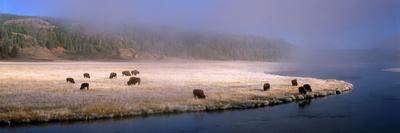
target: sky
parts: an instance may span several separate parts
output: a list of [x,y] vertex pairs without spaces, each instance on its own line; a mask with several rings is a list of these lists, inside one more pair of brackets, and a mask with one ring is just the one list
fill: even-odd
[[375,47],[379,47],[379,43],[400,34],[400,0],[0,0],[0,12],[23,15],[42,16],[48,16],[71,19],[80,20],[93,23],[110,24],[112,25],[142,23],[165,26],[205,31],[240,34],[246,34],[262,36],[270,38],[277,38],[285,40],[295,45],[322,48],[336,48],[353,49]]

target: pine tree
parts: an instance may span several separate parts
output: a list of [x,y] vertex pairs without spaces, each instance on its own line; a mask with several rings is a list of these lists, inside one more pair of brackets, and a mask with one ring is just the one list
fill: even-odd
[[9,53],[11,58],[12,56],[13,58],[17,57],[19,51],[17,46],[13,46],[10,53]]
[[9,56],[9,45],[8,44],[4,44],[0,47],[1,51],[1,57],[6,58],[10,57]]

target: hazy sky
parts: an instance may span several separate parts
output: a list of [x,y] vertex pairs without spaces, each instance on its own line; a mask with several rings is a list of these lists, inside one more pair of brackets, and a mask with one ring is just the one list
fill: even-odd
[[294,44],[301,45],[319,47],[350,48],[361,48],[370,47],[377,43],[400,33],[400,0],[1,0],[0,12],[28,15],[53,16],[88,21],[95,23],[113,24],[117,25],[119,24],[137,22],[191,29],[244,34],[251,34],[284,39]]

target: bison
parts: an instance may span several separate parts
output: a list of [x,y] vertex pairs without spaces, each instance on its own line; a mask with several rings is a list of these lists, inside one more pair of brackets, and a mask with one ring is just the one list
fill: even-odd
[[268,91],[270,88],[270,84],[269,83],[265,83],[263,86],[264,91]]
[[342,93],[338,90],[337,90],[334,92],[338,95]]
[[137,77],[131,77],[127,83],[129,85],[136,85],[136,82],[139,86],[140,84],[141,79]]
[[194,97],[198,99],[205,99],[206,97],[203,90],[199,89],[194,89],[193,92]]
[[66,80],[67,84],[68,82],[74,84],[75,82],[73,78],[66,78]]
[[109,79],[116,78],[117,76],[118,75],[114,72],[113,72],[111,73],[110,74]]
[[304,84],[303,86],[306,91],[308,92],[312,92],[311,86],[308,84]]
[[140,73],[138,70],[134,70],[130,72],[132,73],[132,74],[136,76],[136,75]]
[[80,90],[84,90],[86,88],[88,91],[89,89],[89,83],[82,83],[80,89]]
[[307,93],[306,89],[302,86],[298,88],[299,93],[302,94],[306,94]]
[[291,80],[292,86],[297,86],[298,84],[298,83],[296,79],[294,79],[292,81]]
[[90,74],[89,73],[85,73],[83,74],[84,78],[90,78]]
[[125,76],[131,76],[131,73],[128,71],[122,71],[122,75]]

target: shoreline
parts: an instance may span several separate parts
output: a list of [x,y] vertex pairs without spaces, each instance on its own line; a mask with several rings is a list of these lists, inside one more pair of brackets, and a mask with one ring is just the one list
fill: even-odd
[[[60,121],[73,121],[118,118],[176,113],[225,110],[244,109],[262,107],[310,99],[332,95],[336,95],[336,91],[345,92],[352,90],[352,84],[338,80],[325,80],[303,77],[292,77],[266,74],[261,70],[274,71],[278,70],[271,63],[253,62],[206,62],[170,63],[133,63],[141,71],[140,75],[144,82],[139,86],[129,86],[123,85],[128,77],[122,77],[112,80],[103,77],[103,73],[118,69],[122,70],[132,68],[131,63],[102,63],[102,67],[94,67],[99,64],[77,62],[60,66],[56,64],[47,65],[31,63],[28,67],[26,62],[22,65],[14,64],[7,64],[0,65],[0,72],[5,72],[0,77],[0,104],[0,126],[5,126],[35,123],[48,123]],[[92,67],[91,74],[98,78],[88,80],[77,78],[78,81],[94,83],[93,89],[86,91],[76,90],[77,85],[65,84],[64,74],[73,77],[80,76],[81,72],[86,71]],[[298,94],[297,86],[288,85],[291,79],[298,79],[301,85],[309,82],[313,88],[313,92],[303,95]],[[193,99],[192,88],[199,88],[204,89],[208,99]],[[268,91],[262,91],[262,84],[267,81],[271,83],[272,89]],[[10,75],[19,75],[23,76],[8,77]],[[76,75],[70,71],[78,71]],[[121,64],[127,66],[121,68]],[[24,84],[19,83],[24,80]]]
[[[120,120],[141,117],[157,116],[170,115],[177,115],[185,113],[206,112],[218,112],[238,110],[253,109],[269,107],[296,102],[300,102],[306,100],[310,100],[328,97],[329,96],[340,95],[348,93],[353,89],[348,89],[350,90],[345,90],[341,91],[341,94],[337,94],[333,92],[325,93],[327,95],[316,94],[307,96],[305,95],[301,95],[305,98],[299,98],[299,95],[295,96],[295,99],[289,101],[284,99],[286,98],[280,99],[274,99],[269,102],[268,100],[263,102],[240,103],[235,106],[227,106],[209,107],[205,107],[204,110],[191,110],[183,111],[161,112],[157,112],[141,114],[135,114],[137,113],[123,115],[123,116],[115,116],[88,117],[88,119],[79,119],[57,120],[41,121],[19,122],[0,122],[0,128],[9,128],[25,126],[33,126],[38,125],[55,124],[72,123],[87,122],[91,122],[101,120]],[[228,107],[222,109],[217,107]]]

